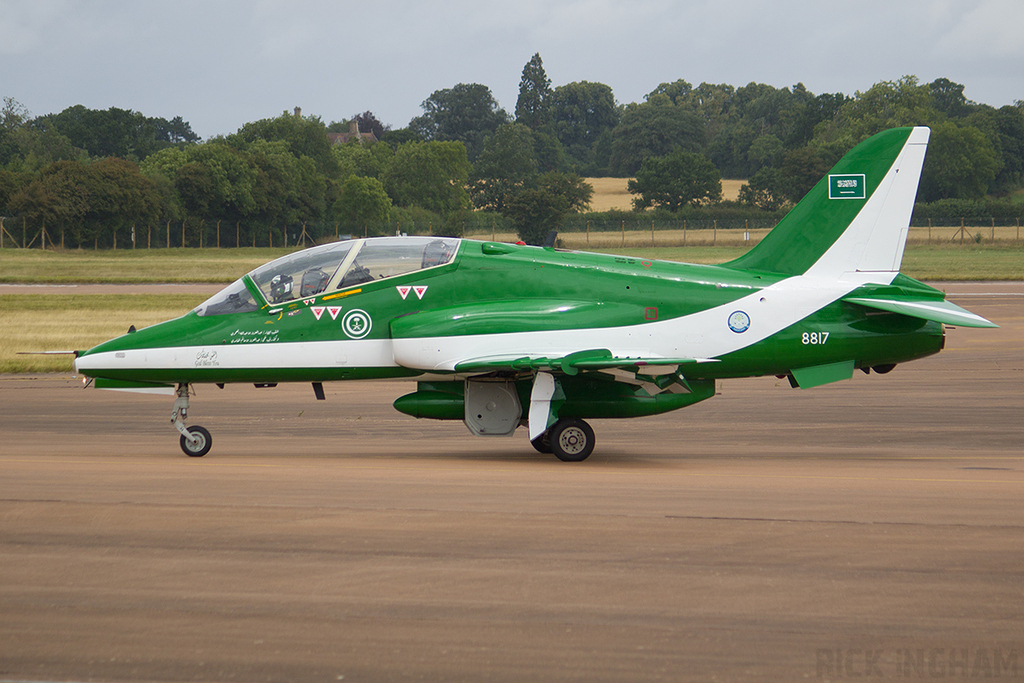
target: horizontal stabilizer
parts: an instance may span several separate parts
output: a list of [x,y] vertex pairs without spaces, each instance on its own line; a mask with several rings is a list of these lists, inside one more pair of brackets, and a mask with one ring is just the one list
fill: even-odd
[[956,326],[986,328],[995,328],[999,326],[983,318],[946,300],[934,299],[924,299],[889,295],[884,297],[846,297],[844,301],[880,310]]

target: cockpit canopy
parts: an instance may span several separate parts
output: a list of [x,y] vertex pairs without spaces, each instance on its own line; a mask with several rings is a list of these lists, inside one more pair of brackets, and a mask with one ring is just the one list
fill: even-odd
[[[454,260],[461,240],[453,238],[423,237],[389,237],[351,240],[331,243],[297,252],[264,264],[247,275],[269,305],[279,304],[361,284],[445,265]],[[195,309],[199,316],[210,316],[258,310],[265,303],[256,301],[243,279],[239,279]]]

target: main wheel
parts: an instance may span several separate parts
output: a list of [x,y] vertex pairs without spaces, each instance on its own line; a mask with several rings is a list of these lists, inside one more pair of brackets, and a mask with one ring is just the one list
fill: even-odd
[[200,426],[191,426],[186,429],[194,436],[195,442],[191,441],[182,434],[180,438],[180,445],[184,453],[191,457],[202,457],[208,453],[212,445],[212,438],[209,431]]
[[592,453],[595,443],[595,438],[593,430],[586,422],[576,419],[562,419],[549,429],[551,449],[557,458],[566,462],[579,462],[584,460]]
[[537,452],[544,454],[552,454],[552,448],[550,440],[550,431],[545,431],[535,439],[531,441],[531,444]]

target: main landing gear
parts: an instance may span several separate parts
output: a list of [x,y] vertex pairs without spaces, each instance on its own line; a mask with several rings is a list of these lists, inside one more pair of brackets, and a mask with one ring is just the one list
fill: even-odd
[[583,420],[571,418],[565,418],[559,420],[546,431],[530,443],[539,453],[552,453],[560,460],[566,462],[579,462],[584,460],[593,452],[595,444],[595,437],[593,429]]
[[171,418],[171,422],[180,433],[180,445],[184,453],[191,457],[202,457],[208,453],[212,445],[212,438],[208,430],[197,425],[185,428],[184,421],[187,417],[189,401],[189,384],[179,384],[177,388],[177,396],[175,400]]

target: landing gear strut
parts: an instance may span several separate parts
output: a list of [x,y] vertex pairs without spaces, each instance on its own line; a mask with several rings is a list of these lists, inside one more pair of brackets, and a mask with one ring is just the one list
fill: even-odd
[[550,441],[550,431],[545,431],[535,439],[531,441],[531,444],[538,453],[545,454],[552,454],[552,449]]
[[178,384],[177,391],[177,396],[175,400],[171,418],[171,422],[180,433],[180,445],[184,453],[191,457],[202,457],[208,453],[212,445],[212,438],[208,430],[196,425],[186,428],[184,422],[187,417],[189,401],[189,384]]

